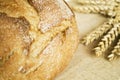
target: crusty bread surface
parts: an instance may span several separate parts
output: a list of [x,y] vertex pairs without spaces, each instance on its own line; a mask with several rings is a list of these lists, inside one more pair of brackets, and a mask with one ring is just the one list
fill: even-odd
[[77,29],[74,15],[71,10],[63,0],[0,0],[0,80],[53,80],[55,76],[59,73],[67,66],[77,47],[78,43],[78,31]]

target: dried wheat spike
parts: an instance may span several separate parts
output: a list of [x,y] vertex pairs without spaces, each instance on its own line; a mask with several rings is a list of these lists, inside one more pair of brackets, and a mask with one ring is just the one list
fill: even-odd
[[101,5],[116,5],[116,2],[113,0],[74,0],[76,3],[83,4],[83,5],[88,4]]
[[101,36],[113,27],[111,25],[112,19],[108,19],[110,20],[106,22],[97,28],[88,35],[87,36],[83,38],[82,43],[86,45],[90,44],[91,43],[99,38],[101,37],[99,36]]
[[120,33],[120,23],[116,24],[112,24],[114,25],[112,29],[104,36],[100,42],[99,41],[98,47],[97,47],[94,49],[97,56],[99,56],[103,54],[110,46],[112,43]]
[[[75,5],[69,5],[73,8],[72,9],[78,12],[85,13],[98,13],[104,15],[108,18],[109,18],[110,21],[106,22],[102,25],[93,31],[85,37],[83,39],[82,44],[83,42],[86,46],[87,45],[98,39],[98,38],[102,37],[101,41],[99,42],[98,47],[97,47],[94,49],[97,56],[99,56],[103,54],[110,46],[111,48],[111,44],[117,39],[118,35],[120,35],[120,0],[73,0],[74,4]],[[120,56],[120,39],[119,41],[115,47],[114,48],[111,54],[107,56],[109,60],[113,60],[114,59],[118,56]],[[105,34],[107,35],[104,35]]]
[[111,61],[115,59],[119,56],[120,56],[120,38],[117,44],[114,48],[111,54],[107,56],[108,60]]
[[110,11],[113,11],[114,7],[115,6],[103,5],[80,5],[76,4],[74,5],[70,5],[72,9],[78,12],[87,13],[102,13],[107,14],[109,10]]
[[116,46],[115,46],[113,51],[112,52],[112,53],[120,56],[120,38],[119,40]]
[[114,48],[111,54],[109,55],[108,56],[109,60],[113,60],[114,59],[118,56],[120,56],[120,38],[117,44]]

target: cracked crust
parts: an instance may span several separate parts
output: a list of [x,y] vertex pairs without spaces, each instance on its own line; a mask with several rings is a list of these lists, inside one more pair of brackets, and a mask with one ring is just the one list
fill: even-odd
[[[64,2],[65,1],[53,0],[4,0],[0,0],[0,52],[0,80],[50,80],[54,78],[58,73],[62,71],[69,62],[78,44],[78,31],[76,25],[75,18],[74,20],[74,15]],[[45,25],[50,25],[48,26]]]
[[[30,4],[34,6],[34,7],[37,11],[40,17],[40,20],[38,28],[40,29],[40,31],[44,33],[49,30],[54,26],[58,25],[60,23],[65,19],[71,19],[71,16],[73,16],[73,14],[66,4],[61,0],[37,0],[39,1],[33,0],[28,0]],[[42,6],[39,6],[40,5]]]
[[0,29],[0,57],[3,58],[3,62],[7,60],[5,59],[8,59],[9,55],[12,55],[13,52],[17,52],[15,51],[19,49],[21,50],[28,49],[28,48],[30,44],[30,37],[28,35],[29,28],[30,26],[29,24],[24,17],[19,18],[15,18],[9,17],[5,14],[4,13],[0,13],[0,26],[1,24]]

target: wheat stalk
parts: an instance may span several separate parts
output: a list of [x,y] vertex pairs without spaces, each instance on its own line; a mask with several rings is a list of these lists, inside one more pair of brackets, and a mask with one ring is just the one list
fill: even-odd
[[100,42],[99,41],[98,47],[97,47],[94,49],[97,56],[99,56],[105,52],[110,46],[114,40],[115,40],[118,35],[119,33],[120,35],[120,23],[116,24],[114,24],[113,28],[104,36]]
[[120,4],[119,6],[115,8],[115,12],[116,14],[115,18],[114,23],[120,23]]
[[[70,5],[72,9],[78,12],[87,13],[98,13],[106,16],[110,18],[109,21],[106,22],[102,25],[97,28],[85,37],[82,40],[82,44],[83,42],[86,46],[87,45],[91,43],[99,38],[103,36],[103,37],[96,48],[94,49],[97,56],[99,56],[103,54],[111,45],[116,39],[120,33],[120,0],[74,0],[75,5]],[[120,39],[117,44],[114,48],[111,54],[107,56],[109,60],[112,60],[118,56],[120,56]],[[106,35],[103,34],[107,33],[106,34]]]
[[[112,51],[112,52],[109,56],[108,54],[108,58],[110,61],[116,58],[118,57],[116,56],[120,56],[120,38],[117,44]],[[119,23],[120,21],[120,6],[118,6],[117,8],[116,6],[115,12],[117,13],[115,17],[117,18],[114,19],[114,23]],[[119,25],[119,27],[120,27],[120,26]]]
[[112,28],[111,23],[112,25],[111,21],[112,23],[112,19],[108,19],[110,20],[106,22],[102,25],[97,28],[88,35],[87,36],[83,38],[82,43],[86,45],[87,45],[94,41],[104,34],[105,33]]
[[70,5],[72,9],[78,12],[87,13],[98,13],[112,17],[114,17],[116,14],[115,10],[114,12],[114,7],[120,4],[116,3],[118,2],[114,0],[74,0],[73,2],[77,4],[75,5]]
[[119,40],[116,46],[115,46],[113,51],[112,52],[113,54],[120,55],[120,38]]
[[116,2],[113,0],[74,0],[76,3],[83,4],[83,5],[88,4],[101,5],[116,5]]
[[80,5],[76,4],[74,5],[70,5],[72,9],[78,12],[87,13],[100,13],[107,14],[109,10],[110,11],[113,11],[114,7],[115,6],[102,5]]
[[108,59],[111,60],[115,59],[117,56],[120,56],[120,38],[117,44],[112,51],[112,52],[109,56],[108,54]]

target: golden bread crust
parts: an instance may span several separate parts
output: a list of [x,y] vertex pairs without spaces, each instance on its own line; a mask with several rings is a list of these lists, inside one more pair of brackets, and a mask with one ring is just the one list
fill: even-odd
[[10,0],[0,0],[0,52],[0,80],[51,80],[67,66],[77,47],[78,43],[78,31],[76,25],[76,23],[74,18],[74,14],[72,12],[66,5],[63,0]]

